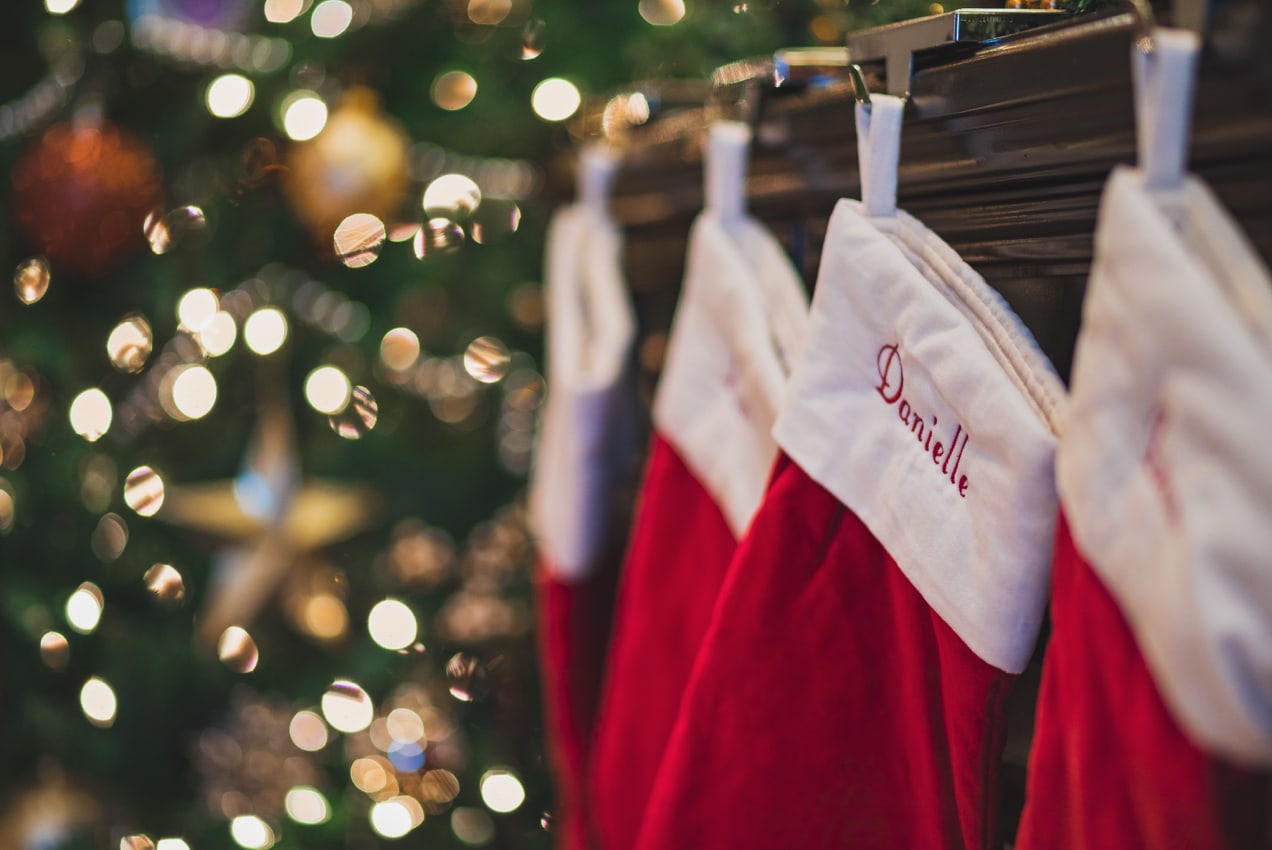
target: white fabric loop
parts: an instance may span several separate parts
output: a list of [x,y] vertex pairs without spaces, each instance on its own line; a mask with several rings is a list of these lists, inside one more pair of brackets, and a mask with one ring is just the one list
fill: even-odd
[[1186,173],[1196,67],[1201,44],[1197,33],[1186,30],[1157,27],[1152,30],[1150,50],[1133,47],[1132,63],[1135,100],[1138,164],[1146,176],[1146,185],[1151,190],[1171,190],[1179,188]]
[[905,102],[903,98],[886,95],[873,95],[870,104],[857,104],[856,110],[859,168],[863,206],[869,217],[893,217],[897,209],[897,183],[901,130]]
[[749,126],[740,122],[719,122],[709,127],[704,166],[704,186],[705,208],[729,229],[746,214],[746,181],[751,133]]

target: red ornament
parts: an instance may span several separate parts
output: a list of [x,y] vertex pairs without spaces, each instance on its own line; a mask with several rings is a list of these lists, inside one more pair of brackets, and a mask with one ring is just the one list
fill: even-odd
[[111,125],[74,127],[66,123],[51,126],[14,167],[14,207],[21,230],[32,248],[48,257],[53,273],[94,278],[114,268],[144,244],[142,221],[162,200],[162,173],[151,151],[133,135]]

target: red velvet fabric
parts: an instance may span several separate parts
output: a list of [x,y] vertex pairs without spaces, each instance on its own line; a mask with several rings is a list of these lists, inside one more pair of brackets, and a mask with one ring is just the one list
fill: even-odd
[[559,850],[584,850],[589,847],[585,797],[585,769],[589,756],[606,650],[610,633],[616,570],[601,565],[595,574],[582,582],[570,583],[557,579],[549,566],[541,563],[536,582],[541,688],[544,701],[547,751],[556,786],[556,801],[553,820],[553,846]]
[[1177,724],[1163,701],[1117,602],[1077,549],[1063,514],[1058,529],[1053,570],[1052,632],[1045,659],[1026,792],[1026,805],[1017,841],[1017,850],[1229,850],[1270,846],[1268,776],[1240,770],[1196,748]]
[[646,801],[690,671],[736,542],[720,508],[667,441],[655,434],[619,587],[602,704],[598,719],[591,776],[590,802],[596,831],[604,850],[623,850],[632,846],[645,811]]
[[763,505],[733,561],[686,693],[637,845],[638,850],[773,850],[777,848],[871,850],[935,850],[994,847],[996,789],[1004,732],[1004,702],[1014,678],[980,661],[932,610],[858,518],[792,462],[781,460]]

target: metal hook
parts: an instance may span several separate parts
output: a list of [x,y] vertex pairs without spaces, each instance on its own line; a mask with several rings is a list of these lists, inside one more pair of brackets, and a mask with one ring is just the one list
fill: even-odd
[[865,81],[860,65],[851,62],[848,67],[848,72],[855,99],[858,104],[869,105],[871,101],[871,97],[869,89]]

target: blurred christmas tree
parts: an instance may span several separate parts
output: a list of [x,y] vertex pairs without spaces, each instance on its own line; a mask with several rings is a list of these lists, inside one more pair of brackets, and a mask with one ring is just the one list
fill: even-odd
[[562,125],[578,96],[648,77],[704,77],[717,64],[790,44],[837,41],[851,24],[928,12],[927,3],[848,7],[841,3],[508,0],[31,0],[6,6],[0,52],[0,160],[10,178],[0,216],[0,246],[14,270],[15,291],[0,316],[0,848],[213,847],[371,848],[410,832],[422,847],[546,847],[552,799],[542,759],[528,602],[530,546],[520,503],[544,381],[537,370],[543,320],[537,280],[545,222],[561,190],[545,188],[545,167],[572,144]]

